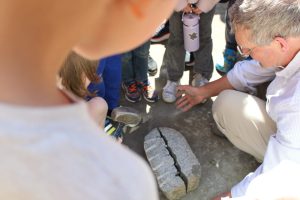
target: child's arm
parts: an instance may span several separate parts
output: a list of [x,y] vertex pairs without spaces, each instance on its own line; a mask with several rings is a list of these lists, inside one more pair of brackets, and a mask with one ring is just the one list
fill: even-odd
[[199,0],[196,4],[199,9],[203,12],[206,13],[210,11],[220,0]]
[[183,11],[183,10],[188,4],[187,0],[179,0],[175,8],[175,11],[179,12],[182,11]]

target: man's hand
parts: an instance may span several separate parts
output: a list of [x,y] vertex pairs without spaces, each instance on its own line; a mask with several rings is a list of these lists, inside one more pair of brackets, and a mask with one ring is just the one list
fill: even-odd
[[231,198],[231,192],[224,192],[226,193],[222,193],[222,194],[217,196],[212,199],[213,200],[221,200],[221,198],[227,197]]
[[187,85],[177,86],[177,97],[181,97],[176,102],[176,106],[179,110],[180,109],[185,112],[186,111],[187,111],[195,105],[200,103],[201,102],[205,99],[204,95],[201,94],[201,88],[199,88]]

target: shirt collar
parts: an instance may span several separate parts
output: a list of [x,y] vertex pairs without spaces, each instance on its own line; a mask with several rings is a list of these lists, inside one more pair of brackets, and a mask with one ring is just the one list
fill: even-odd
[[289,78],[295,74],[300,68],[300,53],[299,51],[296,55],[291,61],[284,69],[279,71],[280,72],[276,72],[277,77],[278,76],[282,76],[286,78]]

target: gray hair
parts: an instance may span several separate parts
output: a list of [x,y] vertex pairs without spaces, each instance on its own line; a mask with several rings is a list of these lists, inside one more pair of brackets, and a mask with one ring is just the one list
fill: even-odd
[[278,36],[286,38],[289,37],[300,37],[300,0],[238,0],[230,7],[229,13],[231,20],[233,33],[237,28],[244,28],[250,31],[250,40],[255,43],[259,45],[266,45],[272,42],[273,39]]

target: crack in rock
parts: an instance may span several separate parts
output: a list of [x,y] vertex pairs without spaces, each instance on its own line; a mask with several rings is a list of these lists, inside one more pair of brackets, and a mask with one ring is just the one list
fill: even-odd
[[170,155],[173,159],[174,161],[174,165],[177,170],[178,173],[177,174],[183,181],[185,185],[186,190],[187,192],[188,180],[186,176],[185,178],[185,176],[182,172],[180,166],[177,161],[176,156],[172,151],[172,149],[168,146],[168,142],[167,140],[162,133],[158,127],[157,129],[159,132],[166,145],[166,149],[167,149]]
[[147,158],[154,173],[156,177],[159,187],[168,199],[172,200],[175,199],[179,199],[186,195],[186,193],[197,188],[199,184],[201,175],[201,168],[200,164],[184,137],[177,131],[173,129],[164,127],[154,128],[145,138],[144,147]]

